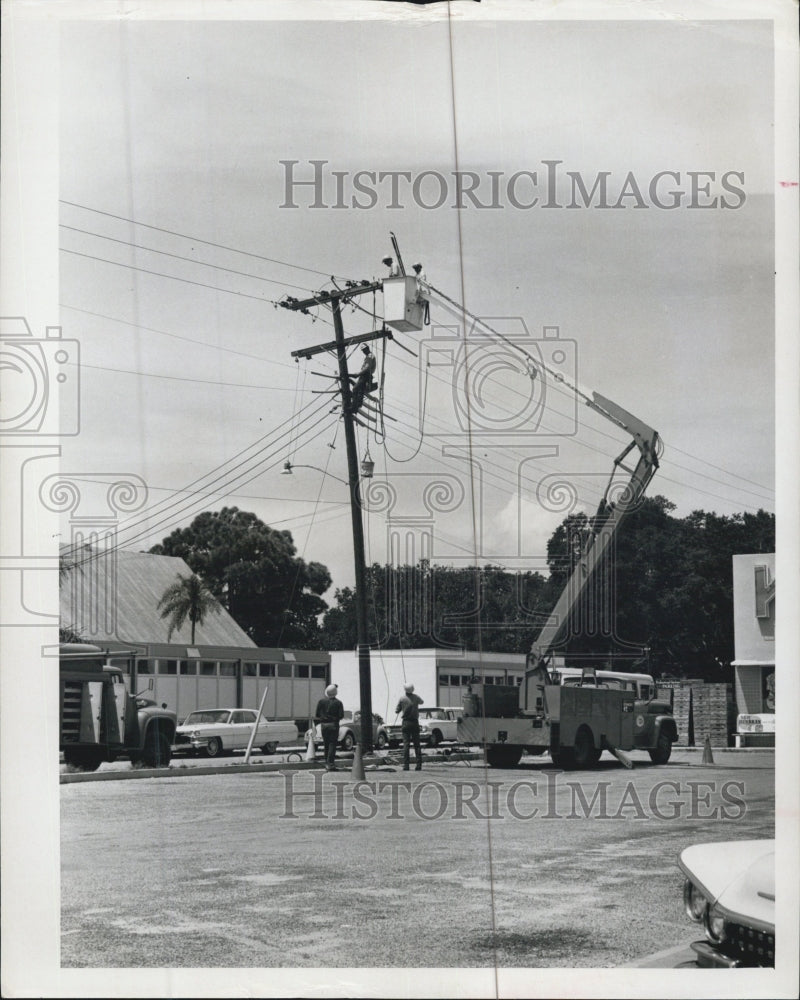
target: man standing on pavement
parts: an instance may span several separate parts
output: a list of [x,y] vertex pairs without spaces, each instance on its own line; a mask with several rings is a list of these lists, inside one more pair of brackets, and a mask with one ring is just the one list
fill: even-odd
[[315,722],[320,724],[323,741],[324,757],[327,771],[336,771],[335,759],[339,733],[339,727],[344,711],[342,702],[337,698],[338,686],[332,683],[325,689],[325,697],[319,700],[315,713]]
[[403,770],[409,770],[410,760],[410,745],[413,740],[416,757],[416,765],[415,770],[421,770],[421,760],[419,713],[419,705],[423,703],[423,699],[414,693],[414,684],[407,684],[405,688],[405,695],[400,700],[396,708],[396,713],[402,713],[403,755]]

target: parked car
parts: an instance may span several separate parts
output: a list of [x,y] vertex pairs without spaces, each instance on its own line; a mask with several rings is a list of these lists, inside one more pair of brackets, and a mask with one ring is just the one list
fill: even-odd
[[[203,752],[210,757],[216,757],[224,753],[247,748],[258,714],[257,710],[222,708],[193,711],[176,730],[174,752],[195,753]],[[274,753],[279,745],[299,742],[299,733],[295,723],[286,721],[269,721],[262,716],[259,722],[254,745],[266,753]]]
[[[345,710],[343,718],[340,723],[338,744],[342,749],[347,751],[352,750],[356,743],[362,742],[361,735],[361,712]],[[379,749],[384,749],[389,745],[389,741],[382,717],[373,712],[373,746]],[[315,741],[318,743],[322,742],[321,726],[318,724],[315,729]]]
[[[395,746],[403,744],[402,724],[390,724],[383,727],[387,741],[387,746]],[[422,724],[421,709],[420,712],[420,742],[429,745],[436,745],[431,743],[432,735],[431,730]]]
[[751,840],[694,845],[684,850],[679,857],[679,865],[686,877],[684,889],[684,904],[687,916],[704,926],[706,940],[692,943],[696,966],[704,968],[775,967],[775,873],[774,840]]
[[430,746],[434,747],[444,741],[457,741],[457,719],[462,713],[461,708],[421,707],[419,711],[419,718],[421,734],[427,732]]

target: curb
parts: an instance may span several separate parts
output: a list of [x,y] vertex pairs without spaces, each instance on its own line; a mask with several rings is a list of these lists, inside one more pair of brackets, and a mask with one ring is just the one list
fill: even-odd
[[[59,784],[107,781],[132,780],[155,778],[177,778],[235,773],[269,773],[289,770],[296,771],[317,769],[324,770],[324,761],[303,761],[279,762],[260,764],[235,764],[203,765],[191,767],[141,768],[115,771],[63,773],[59,775]],[[425,764],[445,764],[456,761],[482,759],[482,753],[467,753],[425,758]],[[366,768],[370,768],[397,764],[394,760],[384,757],[371,756],[362,759]],[[337,760],[346,761],[350,758],[341,758],[337,756]],[[343,768],[341,774],[347,773]]]

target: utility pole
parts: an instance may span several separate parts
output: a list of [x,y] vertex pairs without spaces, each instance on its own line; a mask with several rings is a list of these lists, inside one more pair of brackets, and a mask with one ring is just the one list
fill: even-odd
[[355,597],[359,670],[362,752],[369,754],[373,748],[370,651],[367,628],[366,593],[366,574],[359,466],[356,448],[350,379],[347,367],[346,347],[350,345],[392,336],[389,330],[383,329],[345,339],[340,305],[355,296],[382,289],[382,282],[362,282],[331,292],[321,292],[309,299],[299,300],[290,297],[280,303],[290,310],[308,313],[309,308],[321,305],[331,305],[335,334],[335,341],[291,353],[294,358],[308,358],[322,352],[335,350],[337,355],[347,456],[355,571]]

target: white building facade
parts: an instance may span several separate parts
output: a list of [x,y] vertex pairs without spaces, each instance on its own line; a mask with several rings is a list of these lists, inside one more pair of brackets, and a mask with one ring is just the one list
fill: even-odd
[[733,662],[736,701],[738,714],[736,745],[774,744],[775,718],[775,554],[762,554],[733,555],[734,637],[735,658]]

